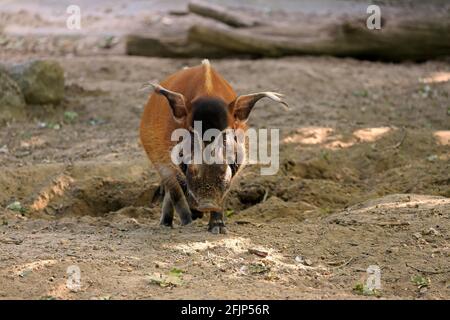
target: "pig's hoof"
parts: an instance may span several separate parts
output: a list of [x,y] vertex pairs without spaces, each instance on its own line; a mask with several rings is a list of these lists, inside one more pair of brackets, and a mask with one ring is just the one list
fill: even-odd
[[167,223],[161,222],[159,225],[164,228],[173,228],[173,225],[171,223]]
[[172,221],[161,221],[160,224],[160,226],[165,227],[172,228],[173,226],[173,225]]
[[208,231],[214,234],[225,234],[227,233],[227,229],[226,229],[225,225],[221,224],[217,224],[213,225],[210,225]]
[[189,216],[190,217],[181,220],[181,225],[183,226],[191,224],[193,221],[191,217]]

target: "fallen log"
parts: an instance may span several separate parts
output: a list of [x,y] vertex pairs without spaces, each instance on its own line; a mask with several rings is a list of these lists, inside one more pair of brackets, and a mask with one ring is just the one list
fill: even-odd
[[217,20],[226,24],[233,27],[252,27],[258,25],[258,22],[253,18],[243,14],[239,13],[232,12],[228,9],[220,6],[200,1],[191,1],[188,5],[188,10],[193,13],[197,14],[201,16],[211,18]]
[[190,42],[185,38],[171,38],[163,37],[165,38],[150,37],[143,34],[138,35],[130,35],[126,37],[126,53],[129,55],[148,56],[157,57],[180,58],[197,57],[202,57],[221,58],[233,55],[234,53],[215,46],[206,46],[199,42]]
[[[364,21],[346,21],[337,25],[332,25],[322,28],[313,34],[306,35],[300,29],[297,37],[292,30],[282,29],[278,31],[273,28],[255,28],[242,30],[212,26],[195,25],[190,28],[188,33],[189,43],[201,43],[208,47],[217,47],[227,51],[261,57],[278,57],[288,55],[328,55],[390,61],[412,60],[419,61],[450,55],[450,20],[448,19],[405,20],[392,24],[387,23],[381,30],[368,30]],[[283,32],[287,34],[283,37]]]
[[188,38],[190,43],[201,43],[205,46],[221,48],[225,50],[241,54],[248,54],[256,56],[263,56],[275,57],[285,55],[288,44],[280,38],[274,37],[267,37],[263,35],[256,35],[252,32],[201,25],[193,25],[188,32]]
[[[404,60],[421,61],[442,57],[450,55],[450,16],[445,18],[411,19],[400,21],[395,24],[388,24],[380,30],[370,30],[365,27],[365,23],[350,22],[346,22],[342,24],[335,35],[335,39],[341,43],[340,50],[336,50],[336,55],[341,56],[347,56],[368,59],[391,61],[400,61]],[[330,53],[333,54],[333,48]]]
[[404,60],[421,61],[450,55],[450,19],[448,15],[434,16],[410,17],[406,19],[386,18],[381,30],[371,30],[367,29],[365,20],[354,20],[335,21],[326,25],[322,23],[317,26],[312,25],[280,26],[258,26],[250,28],[238,29],[216,24],[208,25],[198,24],[191,26],[187,32],[187,36],[170,37],[154,36],[148,37],[144,34],[132,35],[126,39],[126,53],[132,55],[175,57],[200,57],[221,58],[234,56],[259,57],[278,57],[292,55],[325,55],[387,61],[400,61]]

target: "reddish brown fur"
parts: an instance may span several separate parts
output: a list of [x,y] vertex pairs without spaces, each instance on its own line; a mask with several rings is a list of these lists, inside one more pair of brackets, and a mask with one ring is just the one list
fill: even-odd
[[[170,151],[175,143],[171,141],[171,135],[173,131],[178,128],[187,128],[192,119],[191,116],[191,107],[194,100],[200,97],[213,97],[220,98],[230,105],[236,98],[236,94],[228,82],[206,63],[201,65],[181,70],[173,74],[161,82],[161,86],[169,90],[182,94],[185,98],[188,115],[182,124],[177,123],[173,118],[169,103],[165,97],[156,93],[151,95],[145,107],[140,126],[140,136],[142,144],[149,158],[161,174],[161,165],[175,167],[172,163],[170,157]],[[237,129],[237,126],[245,130],[245,124],[241,122],[235,122],[230,112],[229,117],[229,127]],[[206,81],[206,73],[210,72],[212,88],[208,88]]]

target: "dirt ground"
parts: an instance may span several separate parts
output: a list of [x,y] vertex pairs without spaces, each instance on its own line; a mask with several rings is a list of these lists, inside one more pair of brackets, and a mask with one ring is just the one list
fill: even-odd
[[[261,176],[257,165],[246,167],[226,200],[228,235],[214,235],[207,232],[208,216],[186,227],[163,228],[159,226],[160,202],[158,191],[159,179],[139,144],[138,125],[148,94],[138,90],[145,81],[160,80],[181,68],[198,64],[201,59],[171,59],[128,57],[123,55],[123,42],[118,34],[107,40],[116,44],[107,50],[97,44],[105,40],[104,30],[113,31],[161,23],[174,32],[172,18],[130,6],[137,18],[131,23],[124,3],[100,10],[106,17],[89,17],[84,21],[88,35],[59,37],[65,17],[45,19],[50,13],[34,14],[28,1],[18,1],[7,8],[26,3],[29,11],[0,12],[0,61],[7,64],[48,56],[60,62],[66,73],[66,99],[58,106],[28,106],[27,119],[0,124],[0,299],[450,299],[450,65],[448,60],[414,64],[393,64],[321,57],[306,57],[254,60],[223,59],[210,62],[241,94],[267,90],[283,92],[291,107],[289,113],[270,101],[259,101],[250,119],[250,127],[280,129],[280,169],[275,176]],[[380,268],[381,289],[373,292],[364,291],[370,265]],[[69,290],[67,269],[77,265],[81,273],[79,290]],[[36,33],[22,38],[23,24]],[[115,29],[106,24],[112,16],[117,17]]]
[[[449,82],[439,82],[439,72],[450,72],[448,62],[430,62],[423,64],[388,64],[329,58],[290,58],[275,60],[222,60],[211,62],[241,94],[261,90],[278,90],[286,95],[292,109],[289,113],[269,102],[260,102],[251,118],[251,126],[281,129],[280,171],[275,176],[260,176],[258,166],[248,166],[228,197],[228,235],[213,235],[206,231],[207,218],[183,229],[177,224],[170,230],[158,226],[160,204],[156,194],[158,178],[145,156],[138,140],[138,123],[147,94],[137,90],[146,80],[160,79],[186,65],[196,65],[200,60],[176,60],[116,56],[57,58],[66,70],[66,99],[61,106],[29,107],[28,121],[10,122],[0,130],[0,220],[0,298],[61,299],[206,299],[390,298],[450,299],[450,211]],[[365,283],[370,264],[381,268],[381,290],[375,295],[362,295],[357,285]],[[81,289],[75,292],[68,290],[66,269],[73,264],[81,269]],[[248,250],[256,249],[269,254],[263,258]],[[79,117],[67,119],[66,111],[76,112]],[[18,61],[17,56],[5,56],[4,62]],[[21,208],[5,208],[16,201],[20,202]],[[151,280],[162,275],[165,280],[158,284]]]

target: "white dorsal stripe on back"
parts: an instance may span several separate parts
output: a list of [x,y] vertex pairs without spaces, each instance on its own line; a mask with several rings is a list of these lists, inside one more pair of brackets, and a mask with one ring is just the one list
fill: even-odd
[[202,59],[202,65],[204,66],[205,70],[205,86],[206,92],[210,93],[213,91],[213,87],[211,71],[211,67],[210,63],[208,59],[204,59],[203,61]]

